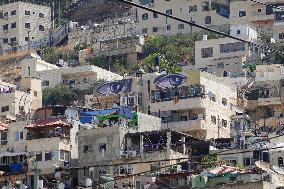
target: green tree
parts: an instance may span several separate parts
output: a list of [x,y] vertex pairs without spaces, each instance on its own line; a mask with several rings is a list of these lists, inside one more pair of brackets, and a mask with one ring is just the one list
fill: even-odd
[[57,85],[56,87],[52,88],[47,88],[43,90],[43,104],[44,106],[53,105],[63,105],[68,106],[72,104],[76,99],[76,91],[72,88],[68,86],[64,85]]

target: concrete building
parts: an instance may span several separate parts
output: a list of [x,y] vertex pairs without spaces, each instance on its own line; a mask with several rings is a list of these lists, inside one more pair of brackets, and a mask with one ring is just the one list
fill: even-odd
[[25,79],[22,79],[18,82],[17,87],[13,85],[1,84],[0,103],[1,110],[0,115],[4,121],[6,119],[15,120],[19,118],[24,118],[24,119],[28,117],[32,111],[42,106],[42,100],[41,81],[37,79],[29,78]]
[[44,36],[48,35],[51,27],[51,8],[47,6],[40,5],[32,3],[18,1],[12,3],[4,4],[0,6],[0,24],[2,27],[0,31],[1,41],[1,46],[4,50],[10,46],[15,46],[21,48],[27,48],[29,39],[30,41],[30,46],[34,45],[41,40]]
[[90,62],[96,57],[104,56],[108,58],[108,65],[113,65],[113,58],[118,57],[126,57],[127,62],[129,65],[133,65],[137,62],[139,53],[142,53],[142,48],[144,44],[144,37],[142,36],[130,36],[126,37],[123,37],[110,39],[99,41],[93,44],[92,47],[93,47],[91,52],[87,49],[79,51],[79,61],[81,65],[83,65],[87,63],[85,62]]
[[[173,0],[169,1],[157,0],[135,0],[134,2],[147,7],[158,10],[167,14],[171,15],[193,22],[197,24],[215,29],[222,31],[229,31],[229,13],[230,15],[229,1],[225,0],[218,1],[216,0],[208,0],[204,1],[194,0]],[[200,31],[200,29],[166,17],[155,13],[146,11],[142,9],[137,9],[137,14],[139,29],[138,29],[140,34],[159,35],[171,35],[179,33],[190,33]]]
[[[222,38],[207,40],[207,36],[204,36],[202,41],[195,41],[195,68],[199,69],[202,68],[206,70],[210,73],[213,73],[222,77],[225,73],[232,76],[237,76],[243,73],[243,69],[242,65],[246,63],[257,64],[259,63],[261,50],[260,48],[252,45],[252,46],[244,42],[237,41],[237,40],[225,37],[226,38]],[[258,36],[256,30],[250,26],[246,25],[241,25],[237,26],[230,26],[230,34],[237,37],[241,38],[249,42],[259,43],[257,38]]]
[[235,25],[244,24],[248,24],[254,27],[256,27],[259,33],[272,33],[275,40],[278,41],[282,41],[284,36],[283,34],[284,30],[283,23],[283,11],[279,9],[273,7],[273,6],[278,7],[283,7],[284,3],[282,0],[268,0],[260,1],[268,5],[267,6],[263,4],[254,2],[249,0],[233,0],[230,4],[230,24]]
[[[126,128],[119,126],[115,127],[101,128],[85,130],[81,130],[78,135],[79,141],[79,185],[86,186],[86,179],[91,179],[94,181],[101,175],[108,175],[108,174],[122,177],[119,182],[127,183],[123,185],[135,185],[136,181],[135,178],[129,177],[122,178],[124,175],[139,173],[144,171],[157,170],[164,172],[167,170],[163,166],[168,166],[177,163],[177,159],[181,158],[180,162],[186,161],[189,156],[185,143],[181,144],[178,144],[178,140],[187,141],[191,139],[194,140],[198,140],[181,133],[169,130],[165,131],[149,131],[145,132],[129,133]],[[153,163],[144,163],[142,162],[153,161]]]
[[48,63],[43,61],[37,57],[38,58],[34,58],[26,59],[22,61],[22,70],[21,74],[22,78],[37,78],[41,80],[43,88],[50,87],[54,87],[60,84],[65,85],[72,86],[77,89],[83,90],[88,89],[96,82],[101,80],[110,81],[115,80],[123,78],[122,77],[114,73],[95,66],[87,65],[83,66],[71,67],[60,67]]

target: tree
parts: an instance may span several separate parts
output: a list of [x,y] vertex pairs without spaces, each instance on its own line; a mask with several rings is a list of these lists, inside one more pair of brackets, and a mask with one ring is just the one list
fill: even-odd
[[44,106],[53,105],[61,105],[68,106],[72,104],[76,99],[76,91],[72,88],[68,86],[64,85],[57,85],[56,87],[52,88],[47,88],[43,90],[43,104]]

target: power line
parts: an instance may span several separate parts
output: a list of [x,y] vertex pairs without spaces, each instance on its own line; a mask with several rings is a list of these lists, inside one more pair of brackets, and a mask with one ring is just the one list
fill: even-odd
[[188,21],[172,15],[164,13],[155,9],[150,8],[142,5],[136,4],[138,3],[131,2],[127,0],[117,0],[131,5],[133,5],[132,6],[140,8],[150,12],[156,13],[166,17],[171,18],[190,25],[207,31],[211,32],[239,41],[246,43],[250,45],[254,45],[255,46],[263,49],[269,52],[272,51],[272,52],[276,52],[283,53],[281,50],[269,48],[268,46],[265,46],[242,39],[238,37],[233,36],[229,34],[219,31],[203,26],[195,23],[191,21]]

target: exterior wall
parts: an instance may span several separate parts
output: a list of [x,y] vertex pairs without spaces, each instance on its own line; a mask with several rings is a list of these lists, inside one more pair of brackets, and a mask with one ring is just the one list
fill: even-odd
[[[225,71],[230,72],[230,74],[238,74],[242,72],[243,72],[242,63],[249,60],[250,61],[256,64],[258,61],[260,57],[260,50],[257,52],[252,51],[248,45],[249,44],[245,44],[245,48],[244,51],[231,52],[227,53],[221,53],[220,50],[220,45],[222,44],[235,43],[240,41],[228,38],[219,38],[217,39],[206,40],[200,41],[196,41],[195,44],[195,67],[198,68],[204,68],[206,67],[208,72],[212,73],[216,73],[218,75],[223,75],[224,70]],[[208,57],[204,58],[202,56],[202,50],[200,50],[205,48],[213,48],[213,52],[212,57]],[[248,37],[242,37],[249,41],[250,37],[246,36]],[[219,68],[218,64],[222,64],[224,66],[220,67]]]
[[[215,102],[211,100],[209,95],[203,100],[203,104],[206,111],[205,119],[206,123],[206,127],[207,135],[206,139],[213,138],[220,138],[218,137],[226,138],[230,138],[230,130],[231,116],[237,114],[233,108],[234,105],[236,105],[237,93],[237,86],[232,83],[228,84],[224,82],[222,78],[219,78],[210,74],[202,73],[200,83],[206,86],[206,92],[207,94],[211,92],[215,95]],[[215,116],[216,120],[216,125],[211,120],[211,116]],[[222,120],[225,120],[227,123],[226,127],[222,124]],[[222,102],[223,98],[227,101],[225,105]]]
[[[4,13],[8,12],[9,18],[0,20],[0,25],[9,24],[8,32],[4,32],[1,28],[0,35],[4,38],[8,38],[9,44],[11,38],[16,37],[17,44],[23,46],[27,45],[27,42],[24,37],[28,37],[28,31],[31,31],[30,36],[30,40],[31,42],[40,40],[44,36],[46,35],[51,27],[51,8],[44,6],[30,3],[22,2],[15,2],[17,3],[12,3],[0,6],[0,11]],[[13,23],[16,22],[16,28],[11,30],[11,23]],[[30,23],[30,29],[25,29],[25,23]],[[39,25],[42,25],[44,27],[44,31],[39,31]],[[13,11],[16,10],[16,15],[11,16],[11,11]],[[39,13],[44,14],[44,18],[39,18]],[[25,11],[30,11],[30,15],[25,15]]]
[[138,112],[138,132],[142,132],[154,130],[160,130],[161,128],[161,119],[157,117],[150,115]]
[[[254,163],[253,162],[253,153],[252,151],[244,153],[238,153],[245,151],[242,149],[233,149],[226,152],[218,153],[217,158],[221,160],[234,161],[236,161],[237,165],[242,167],[251,168],[252,168]],[[252,165],[244,165],[244,158],[250,158],[251,164]],[[229,153],[231,154],[226,155],[224,154]],[[237,154],[232,154],[232,153],[236,153]]]
[[[212,0],[206,1],[209,2],[209,10],[205,11],[202,10],[202,5],[205,1],[194,0],[184,1],[186,0],[174,1],[169,1],[155,0],[154,3],[150,3],[143,6],[150,6],[150,8],[158,10],[165,13],[167,10],[172,9],[172,15],[186,20],[193,21],[197,24],[203,25],[204,26],[213,28],[219,30],[226,31],[230,29],[227,27],[229,23],[229,19],[218,14],[217,14],[215,10],[211,10],[211,4]],[[200,31],[200,29],[195,27],[191,27],[190,25],[175,21],[175,20],[167,18],[164,16],[158,15],[158,18],[154,18],[152,12],[149,12],[142,9],[138,9],[137,12],[139,27],[139,33],[145,34],[158,35],[163,35],[161,34],[170,35],[180,33],[190,33]],[[197,4],[197,12],[189,12],[189,6],[193,6]],[[205,16],[211,16],[211,23],[207,24],[205,21]],[[148,20],[142,20],[142,15],[148,12]],[[221,4],[229,6],[229,2],[225,0],[221,0]],[[155,32],[153,31],[153,27],[157,27],[159,31]],[[183,30],[178,24],[184,24]],[[141,4],[139,0],[136,0],[133,2]],[[141,31],[147,29],[147,33]]]
[[210,187],[205,187],[205,189],[237,189],[241,188],[248,189],[269,189],[275,187],[275,186],[267,182],[262,181],[258,181],[256,182],[242,183],[234,184],[236,183],[232,184],[221,185]]

